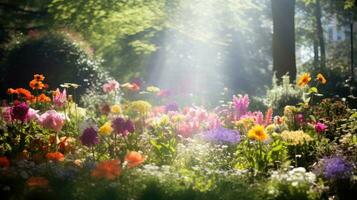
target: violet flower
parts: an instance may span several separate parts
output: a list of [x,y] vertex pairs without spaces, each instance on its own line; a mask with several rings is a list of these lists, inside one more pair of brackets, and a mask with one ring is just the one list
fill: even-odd
[[99,143],[98,133],[96,129],[93,127],[89,127],[85,129],[84,130],[82,134],[79,138],[82,144],[88,147],[91,147]]
[[218,128],[212,129],[201,134],[200,135],[203,139],[211,142],[218,143],[224,143],[235,144],[239,142],[240,142],[240,135],[239,131],[227,129],[222,127],[220,127]]
[[339,157],[334,157],[326,159],[325,158],[324,163],[323,174],[325,178],[332,180],[343,179],[347,179],[351,177],[352,173],[352,166],[346,161],[343,158]]
[[130,119],[126,120],[124,118],[118,117],[112,121],[112,128],[114,129],[114,133],[119,134],[125,137],[126,136],[130,133],[133,133],[134,131],[134,125]]

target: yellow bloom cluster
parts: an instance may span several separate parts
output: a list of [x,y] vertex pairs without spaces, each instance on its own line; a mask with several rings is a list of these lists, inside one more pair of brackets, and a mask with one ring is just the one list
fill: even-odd
[[154,86],[150,86],[145,89],[149,92],[156,93],[160,92],[160,88]]
[[113,129],[110,122],[106,122],[105,124],[100,127],[98,131],[101,135],[106,136],[110,135],[112,133]]
[[151,110],[152,106],[149,102],[141,100],[137,100],[139,101],[135,101],[131,102],[130,109],[132,111],[137,112],[141,114],[146,114]]
[[262,125],[255,125],[255,126],[251,128],[248,132],[248,138],[262,142],[268,139],[269,137],[264,128]]
[[243,128],[247,130],[254,126],[255,120],[252,118],[248,117],[246,118],[240,119],[240,120],[235,122],[236,127],[239,128]]
[[111,108],[111,112],[115,114],[120,114],[122,111],[121,106],[117,104],[115,106],[114,104]]
[[300,130],[301,131],[283,131],[281,134],[281,136],[282,140],[286,142],[291,145],[301,145],[305,143],[307,143],[313,140],[313,138],[309,135]]

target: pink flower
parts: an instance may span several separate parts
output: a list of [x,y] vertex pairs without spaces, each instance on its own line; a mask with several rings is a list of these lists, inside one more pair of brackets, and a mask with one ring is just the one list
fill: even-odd
[[28,121],[35,121],[39,119],[39,115],[38,114],[39,110],[35,110],[31,108],[29,108],[26,119]]
[[320,122],[317,122],[315,125],[315,131],[318,133],[322,133],[326,131],[328,127],[328,126]]
[[8,123],[12,121],[12,115],[11,117],[12,108],[10,107],[5,107],[3,112],[2,113],[2,118],[5,122],[9,122]]
[[118,90],[120,86],[118,82],[114,80],[110,80],[110,82],[109,80],[107,84],[106,82],[103,86],[103,91],[106,93],[110,93],[110,92]]
[[65,122],[65,117],[63,114],[59,113],[54,110],[49,110],[47,111],[39,117],[39,122],[43,127],[55,130],[57,132],[59,132],[62,128]]
[[61,108],[66,104],[67,100],[66,90],[64,89],[61,94],[61,92],[58,88],[55,92],[55,95],[53,97],[53,102],[56,107]]
[[248,95],[244,95],[243,97],[238,97],[234,95],[233,98],[233,105],[235,109],[236,113],[236,117],[235,115],[236,120],[239,120],[243,115],[247,114],[248,110],[248,109],[250,102]]

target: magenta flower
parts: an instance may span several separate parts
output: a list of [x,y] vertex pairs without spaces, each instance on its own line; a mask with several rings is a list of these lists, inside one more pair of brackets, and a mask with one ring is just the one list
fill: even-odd
[[304,122],[304,118],[303,114],[296,114],[295,117],[296,122],[300,124],[302,124]]
[[320,122],[317,122],[315,125],[315,131],[318,133],[322,133],[326,131],[328,127],[328,126]]
[[244,95],[243,97],[238,97],[234,95],[233,98],[233,106],[235,107],[236,113],[236,119],[239,120],[241,116],[245,115],[248,111],[248,109],[250,102],[248,95]]
[[29,106],[25,103],[23,102],[21,103],[16,105],[12,107],[11,112],[11,116],[12,120],[20,120],[21,122],[25,122],[27,117],[27,114],[29,110]]
[[79,139],[80,139],[81,143],[86,146],[89,147],[91,147],[99,143],[98,134],[97,129],[93,127],[89,127],[85,129]]
[[61,108],[66,104],[67,100],[67,97],[66,90],[65,88],[62,92],[62,94],[58,88],[56,91],[56,95],[53,96],[53,102],[56,107]]
[[109,80],[107,84],[106,82],[103,86],[103,91],[106,93],[110,93],[110,92],[118,90],[120,86],[118,82],[114,80],[110,80],[110,82]]
[[49,129],[53,129],[54,131],[59,132],[62,128],[65,122],[65,117],[63,114],[59,113],[54,110],[48,110],[39,117],[39,123],[44,127]]
[[125,137],[126,136],[130,133],[133,133],[134,131],[134,125],[130,119],[126,120],[120,117],[118,117],[112,121],[112,128],[114,129],[114,133],[119,134],[120,134]]

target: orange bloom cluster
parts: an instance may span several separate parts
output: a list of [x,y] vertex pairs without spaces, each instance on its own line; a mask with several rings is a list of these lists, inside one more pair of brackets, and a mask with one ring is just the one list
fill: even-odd
[[4,157],[0,157],[0,168],[8,168],[10,166],[10,162],[7,157],[3,156]]
[[44,188],[48,186],[49,182],[46,178],[42,177],[30,177],[26,182],[27,186],[30,187],[40,187]]
[[34,90],[37,89],[41,89],[40,90],[44,88],[45,88],[45,83],[44,85],[43,80],[46,78],[41,74],[36,74],[35,73],[34,78],[31,82],[30,80],[29,86]]
[[46,158],[47,160],[58,161],[64,161],[64,155],[62,153],[58,152],[54,152],[52,153],[48,153],[46,154]]
[[15,89],[9,88],[7,91],[8,94],[13,95],[15,94],[18,95],[25,97],[28,101],[29,100],[33,99],[33,96],[30,91],[23,88],[19,88]]
[[96,165],[95,169],[92,170],[91,175],[92,177],[99,178],[104,178],[109,180],[113,180],[121,174],[121,171],[120,160],[115,159],[117,160],[110,160],[101,162]]
[[51,102],[51,98],[42,93],[41,95],[40,93],[40,95],[36,97],[36,102],[46,103]]
[[125,160],[127,163],[128,168],[132,168],[137,166],[141,164],[145,161],[145,156],[144,156],[138,152],[132,151],[126,154],[128,155],[125,156]]

